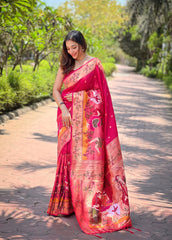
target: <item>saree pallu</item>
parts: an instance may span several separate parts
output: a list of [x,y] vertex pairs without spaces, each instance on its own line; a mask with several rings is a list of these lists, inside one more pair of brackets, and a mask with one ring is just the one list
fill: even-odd
[[[65,88],[62,93],[62,98],[70,112],[72,120],[72,125],[69,129],[62,125],[62,119],[61,110],[58,109],[57,121],[58,123],[58,157],[56,177],[47,213],[54,216],[63,215],[68,215],[74,212],[81,228],[86,234],[95,234],[115,231],[126,228],[131,227],[130,211],[123,163],[120,145],[118,135],[115,117],[110,94],[101,63],[97,58],[93,58],[77,70],[72,70],[70,74],[66,75],[63,81]],[[68,93],[72,93],[72,100],[70,103],[65,97]]]

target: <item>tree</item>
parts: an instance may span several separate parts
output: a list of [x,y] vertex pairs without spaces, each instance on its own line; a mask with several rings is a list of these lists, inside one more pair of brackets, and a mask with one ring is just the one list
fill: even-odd
[[[172,0],[159,0],[161,1],[153,0],[139,0],[141,1],[133,0],[128,1],[127,9],[130,17],[126,27],[127,29],[127,34],[121,34],[121,46],[125,52],[132,56],[136,54],[135,56],[138,60],[138,65],[137,67],[139,71],[141,67],[144,67],[148,63],[150,67],[154,66],[159,65],[158,69],[164,69],[163,72],[166,73],[165,67],[164,66],[168,65],[167,62],[171,63],[172,59],[171,53],[172,49],[171,45],[172,39]],[[142,65],[140,64],[141,58],[139,61],[138,54],[135,53],[135,49],[131,50],[124,44],[131,45],[131,41],[135,41],[136,40],[140,40],[136,42],[138,44],[136,48],[139,49],[140,47],[140,51],[139,55],[142,54],[147,57],[143,59]],[[126,40],[126,36],[129,36],[130,32],[130,40],[128,44]],[[165,65],[161,68],[160,65]],[[142,52],[145,51],[145,54]],[[127,49],[129,50],[127,53]],[[135,29],[135,31],[132,30]]]
[[[20,55],[21,57],[21,51],[23,51],[24,46],[24,42],[21,38],[23,33],[23,29],[22,31],[20,30],[24,28],[24,24],[26,20],[26,18],[30,11],[32,11],[35,5],[36,5],[36,1],[34,0],[4,0],[0,0],[0,75],[2,75],[2,73],[4,66],[7,66],[7,62],[10,55],[15,55],[16,59],[16,64],[20,64],[21,60]],[[17,45],[17,41],[18,43],[20,38],[21,39],[21,43],[20,41],[21,46],[20,49]]]
[[36,5],[37,0],[0,0],[0,17],[4,19],[5,18],[11,18],[12,14],[14,16],[17,12],[21,14],[22,15],[29,11],[33,11],[32,10]]
[[150,56],[148,47],[146,46],[140,48],[141,40],[140,38],[132,39],[132,35],[130,31],[128,31],[123,35],[121,39],[119,39],[120,43],[120,46],[125,53],[132,57],[135,57],[137,60],[137,65],[136,70],[138,71],[142,69],[146,64]]
[[[28,11],[27,1],[23,1],[26,5],[27,7],[25,10],[22,4],[19,13],[14,7],[20,8],[16,4],[22,1],[16,1],[11,5],[1,5],[1,14],[3,15],[0,27],[0,75],[2,75],[3,68],[6,66],[6,74],[7,72],[7,63],[9,59],[11,65],[13,65],[12,71],[19,65],[22,72],[22,61],[30,59],[30,56],[32,56],[34,60],[34,65],[33,70],[34,72],[42,60],[46,58],[51,54],[51,57],[47,59],[52,70],[53,66],[51,62],[52,58],[54,63],[57,59],[57,55],[62,44],[62,41],[67,31],[69,31],[72,27],[72,21],[70,17],[66,16],[63,18],[58,15],[57,11],[41,3],[33,8],[32,7],[32,11]],[[9,11],[10,13],[8,17],[6,17],[6,10],[4,6],[9,7]],[[23,16],[21,13],[21,11],[26,13]]]
[[63,39],[66,34],[66,31],[71,29],[69,18],[63,18],[57,15],[56,11],[49,7],[46,7],[44,10],[40,9],[36,9],[31,16],[31,22],[30,26],[29,35],[31,39],[32,50],[34,54],[34,66],[33,70],[34,72],[39,65],[41,61],[49,56],[49,54],[55,53],[59,52],[59,48],[61,47]]
[[[138,25],[139,27],[139,33],[140,33],[142,37],[141,43],[142,47],[147,41],[152,33],[162,27],[164,27],[164,25],[169,26],[171,21],[171,17],[169,13],[172,11],[172,0],[159,0],[161,1],[153,0],[139,0],[141,1],[133,0],[129,0],[128,3],[127,8],[129,13],[131,25]],[[170,34],[172,34],[170,27],[167,32]]]
[[[101,58],[101,60],[105,60],[106,58],[114,56],[114,48],[116,47],[115,42],[115,37],[120,27],[124,24],[127,19],[127,15],[124,11],[124,7],[120,6],[115,0],[81,0],[83,1],[77,0],[72,0],[67,2],[62,6],[58,8],[59,13],[64,14],[62,15],[70,14],[75,24],[75,29],[77,29],[84,33],[84,36],[88,39],[88,43],[89,49],[94,48],[94,54]],[[87,38],[87,34],[89,31],[89,38]],[[95,47],[97,43],[97,48]],[[99,52],[97,51],[99,48]]]

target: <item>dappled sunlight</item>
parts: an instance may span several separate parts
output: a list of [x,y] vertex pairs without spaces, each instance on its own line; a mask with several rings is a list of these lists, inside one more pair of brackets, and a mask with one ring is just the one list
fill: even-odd
[[16,164],[15,166],[13,165],[4,165],[1,167],[6,167],[10,169],[21,170],[25,171],[25,173],[36,172],[34,171],[42,170],[50,168],[56,168],[56,164],[47,164],[47,162],[39,164],[37,163],[32,163],[25,161],[27,162],[24,162],[20,164]]
[[[162,117],[159,117],[154,115],[150,116],[152,115],[148,116],[138,116],[134,117],[136,116],[131,116],[130,119],[131,120],[141,121],[153,124],[156,124],[158,128],[159,125],[166,126],[171,126],[172,128],[172,123],[169,121]],[[158,108],[158,105],[157,106]]]
[[[150,142],[140,138],[141,137],[137,137],[131,136],[128,140],[126,137],[125,133],[123,134],[122,132],[120,135],[120,139],[122,140],[122,144],[125,144],[126,147],[131,147],[133,146],[135,148],[140,147],[140,145],[142,145],[142,149],[145,150],[151,150],[156,149],[157,145],[156,147],[156,144]],[[125,132],[125,129],[122,130]]]
[[[48,240],[49,231],[53,234],[55,238],[60,240],[62,235],[63,235],[62,231],[69,231],[68,234],[74,237],[75,234],[72,233],[72,229],[75,228],[79,230],[79,226],[75,217],[75,215],[68,217],[51,217],[46,214],[47,205],[48,203],[50,194],[48,189],[41,187],[36,187],[32,188],[24,186],[20,186],[13,189],[1,189],[0,192],[1,197],[0,204],[1,208],[0,215],[0,223],[3,227],[3,232],[7,238],[14,239],[17,235],[13,234],[17,230],[21,239],[26,239],[33,234],[34,240],[37,235],[41,240],[40,236],[40,232],[43,237],[46,236]],[[61,233],[58,232],[61,231]]]
[[54,136],[54,138],[51,134],[51,136],[39,133],[33,133],[33,136],[35,136],[34,139],[41,140],[42,141],[46,141],[50,142],[57,143],[57,136]]

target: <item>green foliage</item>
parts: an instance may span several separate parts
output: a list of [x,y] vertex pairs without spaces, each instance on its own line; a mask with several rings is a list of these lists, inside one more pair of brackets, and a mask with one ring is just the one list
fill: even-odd
[[131,40],[134,40],[132,41],[137,40],[141,38],[141,35],[139,33],[139,26],[137,25],[132,26],[129,30],[129,33],[130,31],[132,38],[131,36]]
[[37,71],[33,73],[32,71],[32,67],[29,65],[24,65],[23,67],[23,71],[21,74],[18,66],[15,70],[16,71],[11,71],[7,77],[4,75],[0,77],[0,113],[16,109],[16,108],[33,103],[40,100],[51,96],[52,94],[52,90],[57,70],[56,68],[54,72],[51,72],[48,63],[44,60]]
[[155,78],[155,77],[163,80],[168,88],[169,88],[171,92],[172,90],[172,72],[170,72],[167,74],[166,75],[162,74],[161,70],[159,69],[156,68],[158,67],[154,67],[150,69],[150,68],[151,67],[147,66],[141,70],[141,73],[146,76],[148,77]]
[[115,0],[81,0],[83,1],[77,0],[71,0],[67,2],[62,6],[62,5],[58,8],[61,13],[65,15],[70,14],[74,20],[75,24],[81,28],[85,27],[89,29],[91,29],[92,34],[103,40],[107,38],[107,36],[114,36],[115,33],[127,19],[127,15],[125,12],[123,7],[118,4]]
[[165,83],[172,93],[172,72],[169,72],[169,74],[163,77],[163,79]]
[[172,1],[170,0],[159,1],[153,0],[154,1],[144,0],[139,1],[135,0],[128,0],[127,5],[127,9],[129,16],[129,20],[126,24],[126,28],[121,29],[120,40],[120,46],[124,52],[132,56],[137,58],[137,70],[148,77],[158,78],[162,79],[167,82],[166,86],[170,86],[169,82],[171,77],[172,67],[172,44],[171,46],[172,38]]
[[102,63],[102,65],[104,69],[105,74],[107,77],[112,75],[113,72],[117,70],[116,65],[112,62],[105,62],[107,63]]
[[125,11],[124,12],[124,7],[120,6],[115,0],[111,1],[112,0],[82,0],[84,1],[76,0],[71,0],[62,5],[58,9],[59,13],[63,16],[69,14],[72,16],[74,24],[73,28],[82,32],[88,44],[88,53],[93,56],[97,57],[103,62],[109,62],[108,57],[114,57],[114,53],[116,48],[116,42],[115,38],[120,28],[124,23],[127,19],[127,15]]
[[154,1],[146,0],[140,0],[142,1],[134,0],[128,0],[127,4],[127,8],[130,16],[130,22],[132,26],[134,25],[138,25],[138,29],[140,34],[141,34],[141,46],[142,46],[147,43],[147,41],[153,32],[158,30],[166,25],[168,28],[169,34],[170,32],[170,24],[171,20],[170,18],[171,4],[171,0],[165,0],[161,1],[153,0]]
[[3,110],[4,111],[7,109],[11,110],[13,106],[13,101],[14,103],[16,94],[10,86],[6,76],[2,76],[1,78],[0,76],[0,114]]
[[4,18],[9,19],[13,16],[17,14],[17,13],[20,14],[20,18],[21,16],[29,12],[30,11],[32,11],[34,6],[36,6],[36,0],[0,0],[0,12],[2,19]]
[[170,72],[172,72],[172,53],[169,53],[167,56],[166,69],[167,73]]
[[137,63],[137,59],[128,55],[118,46],[116,46],[116,49],[114,51],[114,56],[116,60],[117,63],[122,63],[120,64],[128,65],[132,67],[136,67]]
[[[51,54],[59,52],[61,48],[63,39],[67,32],[67,31],[71,29],[72,23],[68,17],[61,17],[57,12],[57,11],[47,6],[40,1],[30,0],[16,0],[14,1],[8,0],[4,1],[0,1],[2,5],[0,3],[0,12],[2,21],[0,27],[0,50],[1,54],[0,63],[0,76],[2,73],[4,67],[8,65],[10,60],[10,65],[13,65],[12,71],[16,68],[17,65],[20,65],[20,72],[22,69],[23,59],[27,60],[31,57],[34,61],[33,69],[34,71],[38,68],[41,61],[45,59]],[[37,2],[41,3],[39,7],[35,7]]]
[[140,70],[141,74],[142,74],[148,77],[154,78],[157,77],[157,72],[158,74],[157,68],[154,67],[150,69],[149,66],[144,67],[146,68],[142,68],[141,72]]

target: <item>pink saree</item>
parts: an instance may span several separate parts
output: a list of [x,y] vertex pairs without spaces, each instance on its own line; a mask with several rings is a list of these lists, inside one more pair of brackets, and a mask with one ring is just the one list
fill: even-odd
[[[81,228],[87,234],[95,234],[115,231],[126,228],[131,227],[130,211],[122,157],[115,117],[110,94],[101,63],[97,58],[93,58],[77,70],[72,70],[70,74],[66,75],[63,81],[65,88],[62,93],[62,97],[71,114],[72,120],[72,126],[69,128],[63,127],[62,122],[61,110],[58,108],[57,122],[58,120],[58,158],[56,176],[52,193],[47,212],[50,215],[58,216],[59,214],[68,215],[74,212]],[[72,102],[69,102],[64,96],[72,92]]]

